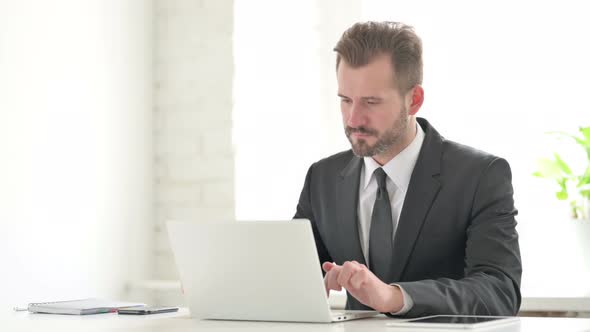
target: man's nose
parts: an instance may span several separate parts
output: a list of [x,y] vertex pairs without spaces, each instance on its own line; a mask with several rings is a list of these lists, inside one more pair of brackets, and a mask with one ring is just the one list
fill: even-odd
[[350,108],[349,116],[348,119],[347,124],[349,127],[356,128],[366,125],[366,116],[362,106],[357,103],[353,103]]

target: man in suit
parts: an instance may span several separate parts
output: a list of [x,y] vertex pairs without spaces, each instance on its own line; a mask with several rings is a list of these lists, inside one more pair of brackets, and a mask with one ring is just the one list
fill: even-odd
[[420,316],[431,314],[516,315],[521,301],[520,289],[521,267],[510,166],[505,159],[444,139],[426,119],[415,117],[425,99],[422,84],[422,43],[412,28],[403,24],[388,22],[356,23],[345,32],[336,46],[338,91],[345,133],[353,149],[319,160],[309,168],[294,218],[306,218],[311,221],[318,253],[324,271],[326,291],[347,289],[347,309],[372,309],[392,315]]

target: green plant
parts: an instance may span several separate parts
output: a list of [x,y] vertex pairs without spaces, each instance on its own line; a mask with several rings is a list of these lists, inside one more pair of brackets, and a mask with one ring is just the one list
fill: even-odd
[[559,189],[556,193],[557,199],[569,201],[572,217],[578,219],[590,219],[590,127],[580,127],[578,134],[572,134],[561,132],[552,132],[548,133],[562,139],[572,140],[584,149],[586,156],[586,164],[581,173],[575,173],[572,169],[557,152],[553,152],[553,158],[543,158],[538,160],[538,170],[532,175],[542,178],[553,180],[557,183]]

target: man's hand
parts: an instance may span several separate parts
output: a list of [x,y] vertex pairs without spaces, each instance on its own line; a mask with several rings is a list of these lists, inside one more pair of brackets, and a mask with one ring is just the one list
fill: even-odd
[[341,266],[334,263],[326,262],[321,266],[326,273],[324,280],[327,294],[331,290],[335,290],[340,291],[343,287],[360,302],[380,312],[397,312],[403,308],[403,297],[399,287],[386,284],[376,277],[366,266],[354,261],[347,261]]

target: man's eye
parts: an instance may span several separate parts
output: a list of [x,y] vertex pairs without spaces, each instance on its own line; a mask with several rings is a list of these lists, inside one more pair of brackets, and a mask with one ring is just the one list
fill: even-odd
[[351,100],[349,99],[341,99],[341,102],[348,104],[352,103],[351,102]]
[[367,104],[371,105],[375,105],[379,104],[379,102],[375,100],[369,100],[368,99]]

